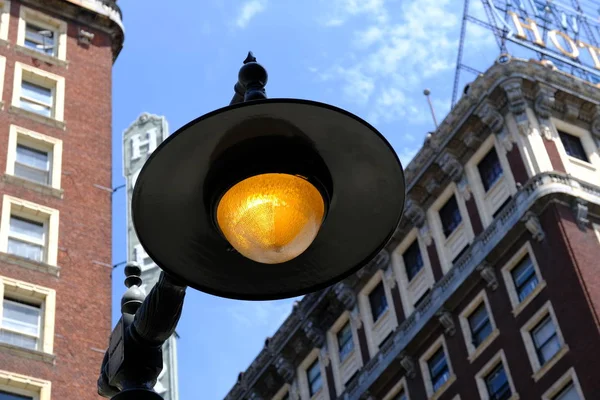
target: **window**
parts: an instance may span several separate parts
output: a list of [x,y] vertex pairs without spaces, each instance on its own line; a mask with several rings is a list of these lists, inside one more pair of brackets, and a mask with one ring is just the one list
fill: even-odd
[[[43,70],[35,68],[16,61],[12,103],[13,109],[24,111],[34,118],[33,115],[45,118],[51,118],[62,123],[64,114],[64,92],[65,84],[64,77],[59,76]],[[42,120],[42,122],[47,122],[47,120]]]
[[491,323],[487,312],[486,305],[483,301],[472,314],[468,317],[468,321],[471,332],[472,343],[476,349],[493,331]]
[[548,315],[534,327],[531,333],[540,365],[546,364],[559,351],[561,346],[554,324],[550,315]]
[[14,170],[15,175],[32,181],[44,184],[48,184],[50,180],[50,156],[48,152],[39,150],[23,145],[17,144],[16,158]]
[[582,400],[573,382],[570,382],[553,397],[552,400]]
[[0,342],[30,349],[37,350],[39,346],[41,330],[41,316],[42,314],[40,305],[26,303],[21,301],[4,298],[2,310],[2,318],[0,328]]
[[0,390],[0,400],[34,400],[34,398],[30,396],[24,396],[10,393]]
[[0,400],[51,400],[51,382],[35,378],[36,377],[27,376],[6,371],[0,370]]
[[45,87],[28,81],[23,79],[21,86],[21,93],[19,106],[23,109],[48,117],[51,117],[54,103],[54,97],[52,88]]
[[314,396],[317,393],[321,390],[322,386],[322,380],[320,366],[318,358],[310,366],[307,370],[307,377],[310,397]]
[[515,268],[511,272],[512,277],[519,302],[521,302],[529,296],[535,289],[539,282],[534,266],[529,256],[525,256]]
[[24,40],[25,47],[32,49],[51,56],[55,56],[57,48],[56,43],[56,32],[48,29],[43,28],[32,23],[26,22],[25,25],[25,42]]
[[419,271],[423,268],[424,264],[423,260],[419,246],[418,240],[416,238],[415,240],[402,255],[403,258],[407,276],[409,282],[416,276]]
[[17,49],[22,48],[24,52],[34,52],[46,55],[45,59],[50,59],[55,58],[63,61],[66,60],[66,34],[67,26],[66,22],[51,17],[45,14],[29,8],[21,6],[17,38]]
[[449,237],[454,231],[462,222],[462,218],[457,202],[456,197],[452,195],[445,205],[440,208],[439,213],[442,225],[444,236]]
[[510,386],[504,366],[502,362],[500,362],[491,373],[490,373],[485,377],[485,381],[489,397],[490,400],[508,400],[512,396],[512,392]]
[[346,324],[338,331],[337,336],[338,347],[339,355],[340,362],[343,362],[346,358],[352,351],[354,349],[354,345],[352,331],[351,327],[350,322],[346,322]]
[[388,306],[385,290],[383,284],[383,280],[368,294],[373,320],[373,322],[377,321],[383,314],[387,310]]
[[0,225],[0,251],[17,256],[21,259],[52,265],[56,265],[58,249],[58,210],[51,209],[43,206],[5,195],[3,200],[2,219]]
[[430,289],[427,289],[417,300],[414,305],[414,308],[417,309],[427,298],[430,292]]
[[10,18],[10,0],[2,0],[0,3],[0,40],[4,41],[8,41],[8,34]]
[[438,391],[449,379],[450,373],[448,365],[443,347],[440,347],[428,361],[428,365],[432,387],[434,393]]
[[494,147],[482,158],[477,167],[481,178],[484,189],[487,192],[502,175],[503,171],[498,155]]
[[404,390],[402,390],[392,399],[395,400],[407,400],[407,398],[406,394]]
[[547,301],[521,329],[521,333],[527,354],[533,370],[533,378],[535,382],[539,381],[569,350],[560,331],[556,316],[549,300]]
[[5,277],[0,276],[0,299],[1,305],[0,314],[0,346],[8,345],[30,350],[36,350],[32,354],[43,360],[52,359],[54,335],[54,326],[56,295],[54,290]]
[[590,162],[584,149],[580,138],[576,136],[569,134],[559,130],[558,132],[561,141],[565,149],[566,153],[570,156],[586,162]]

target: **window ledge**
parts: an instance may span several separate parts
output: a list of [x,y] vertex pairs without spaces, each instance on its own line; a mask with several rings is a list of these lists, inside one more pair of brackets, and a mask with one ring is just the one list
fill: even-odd
[[8,40],[4,39],[0,39],[0,47],[10,47],[10,42]]
[[504,184],[505,178],[502,174],[486,192],[484,188],[484,198],[485,200],[489,200],[489,199],[496,190],[499,190],[500,186]]
[[384,322],[389,316],[390,312],[390,307],[388,304],[388,308],[381,314],[377,320],[377,321],[374,322],[372,330],[375,331],[377,331]]
[[47,273],[54,276],[59,276],[60,271],[60,267],[41,262],[32,261],[16,255],[10,254],[4,252],[0,252],[0,261],[5,262],[25,268],[33,270],[38,272]]
[[12,104],[9,108],[9,112],[15,114],[23,116],[31,119],[37,122],[64,130],[66,125],[64,121],[59,121],[53,118],[43,116],[33,112],[25,110]]
[[452,232],[450,235],[445,238],[445,242],[444,242],[446,247],[453,242],[460,233],[464,229],[465,221],[463,220]]
[[561,349],[554,355],[550,361],[549,361],[536,372],[532,376],[532,377],[536,383],[567,353],[568,353],[569,349],[568,345],[563,345]]
[[68,62],[60,59],[56,57],[47,55],[37,51],[18,44],[15,47],[15,51],[20,54],[31,57],[40,61],[50,64],[62,67],[68,67]]
[[539,283],[533,291],[529,294],[527,298],[520,303],[518,304],[514,307],[512,312],[515,317],[520,314],[533,299],[546,287],[546,283],[545,280],[543,280],[539,282]]
[[478,356],[482,354],[487,347],[498,337],[500,333],[498,329],[496,328],[469,356],[468,359],[470,363],[472,363],[476,360]]
[[457,375],[453,374],[452,375],[435,393],[429,397],[428,396],[428,400],[435,400],[439,399],[442,395],[456,380],[456,376]]
[[12,184],[36,191],[40,193],[45,195],[49,195],[57,198],[62,199],[64,195],[63,189],[59,189],[46,185],[36,182],[25,179],[17,176],[8,174],[4,174],[3,181]]
[[568,158],[570,162],[576,165],[587,169],[595,172],[597,169],[592,163],[584,161],[575,157],[566,155]]
[[53,365],[56,357],[56,355],[47,353],[37,350],[28,349],[5,343],[0,343],[0,352],[3,352],[15,355],[21,357],[36,360],[42,361]]

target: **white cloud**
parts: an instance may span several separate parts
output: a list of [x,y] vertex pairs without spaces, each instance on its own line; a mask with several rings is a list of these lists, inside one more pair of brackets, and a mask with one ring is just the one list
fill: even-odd
[[251,19],[261,12],[265,10],[267,2],[266,0],[249,0],[244,3],[241,8],[236,21],[236,25],[241,28],[245,28],[249,23]]
[[285,320],[292,310],[293,303],[299,298],[276,301],[238,301],[228,309],[228,311],[238,326],[242,328],[259,328],[264,329],[269,332],[274,333]]
[[325,26],[336,27],[343,25],[348,19],[361,15],[366,15],[373,19],[379,23],[385,23],[388,19],[387,11],[384,4],[385,0],[322,0],[322,3],[327,6],[332,6],[333,10],[329,14],[322,22]]

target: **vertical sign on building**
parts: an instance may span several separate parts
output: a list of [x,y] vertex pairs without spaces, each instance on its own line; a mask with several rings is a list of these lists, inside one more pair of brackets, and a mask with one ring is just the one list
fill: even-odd
[[[131,217],[131,202],[133,190],[139,172],[150,155],[156,148],[168,135],[168,124],[164,117],[143,113],[134,123],[123,132],[123,173],[126,180],[127,196],[127,260],[137,262],[142,268],[143,289],[147,294],[157,281],[161,270],[151,259],[144,250],[136,236]],[[172,336],[165,344],[163,348],[163,369],[158,379],[155,389],[166,400],[179,400],[178,393],[176,337]]]

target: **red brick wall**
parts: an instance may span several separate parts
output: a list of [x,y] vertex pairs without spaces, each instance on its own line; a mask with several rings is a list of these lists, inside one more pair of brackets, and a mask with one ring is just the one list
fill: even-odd
[[[98,399],[96,392],[96,382],[103,354],[95,350],[107,348],[111,325],[111,268],[97,263],[111,264],[111,193],[93,186],[111,187],[111,87],[112,55],[109,36],[88,27],[95,35],[92,45],[86,48],[77,44],[78,23],[68,21],[67,67],[55,66],[41,63],[15,52],[19,10],[19,1],[12,1],[9,29],[9,47],[0,47],[0,54],[7,58],[2,99],[5,105],[0,113],[0,170],[5,172],[9,126],[13,124],[63,140],[62,187],[64,191],[64,199],[47,196],[7,183],[0,183],[0,192],[60,210],[58,265],[62,268],[59,278],[7,264],[0,264],[0,274],[54,289],[57,293],[54,352],[56,356],[55,365],[6,354],[0,351],[0,369],[32,376],[52,381],[52,398],[64,400]],[[7,112],[12,95],[14,64],[17,60],[64,77],[66,86],[64,119],[67,129],[62,130]]]

